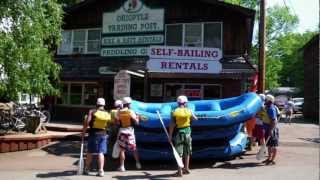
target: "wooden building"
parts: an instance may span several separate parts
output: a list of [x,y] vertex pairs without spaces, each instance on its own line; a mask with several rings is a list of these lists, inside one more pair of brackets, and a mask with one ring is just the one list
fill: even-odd
[[[156,102],[169,101],[174,100],[181,93],[186,94],[192,99],[226,98],[239,95],[246,91],[249,80],[256,71],[249,60],[255,14],[254,10],[241,7],[214,0],[172,0],[168,1],[154,0],[126,0],[87,0],[67,9],[64,18],[63,33],[63,41],[56,54],[55,61],[62,66],[61,78],[63,87],[62,96],[56,99],[54,110],[54,120],[80,120],[90,107],[94,106],[97,97],[106,97],[108,107],[112,106],[114,100],[113,95],[115,73],[121,70],[128,70],[131,77],[130,94],[133,99]],[[157,32],[156,37],[160,37],[159,43],[155,45],[166,46],[205,48],[215,48],[221,50],[223,56],[219,61],[222,69],[217,73],[205,73],[153,72],[148,70],[147,66],[148,56],[144,55],[136,56],[104,56],[105,52],[112,52],[102,50],[128,46],[121,44],[113,46],[104,43],[105,40],[110,40],[110,36],[103,33],[117,29],[104,29],[105,23],[109,23],[109,15],[122,9],[136,7],[139,3],[151,9],[163,9],[164,13],[163,22],[163,31]],[[149,35],[153,37],[152,33],[128,33],[124,36],[130,36],[134,35],[141,36]],[[142,15],[134,18],[154,18]],[[119,33],[115,33],[111,36],[119,36]],[[151,44],[143,44],[148,46]],[[135,47],[139,49],[139,45]]]
[[315,122],[319,122],[319,34],[318,34],[312,38],[302,49],[303,49],[304,66],[304,79],[307,81],[304,81],[304,99],[303,114],[305,118],[312,119],[314,123]]

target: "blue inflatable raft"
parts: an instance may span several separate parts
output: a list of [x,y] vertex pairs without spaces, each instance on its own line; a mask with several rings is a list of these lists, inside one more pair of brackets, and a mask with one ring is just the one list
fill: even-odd
[[[199,119],[191,123],[192,131],[192,146],[193,151],[192,158],[224,158],[238,155],[245,151],[245,149],[247,142],[247,137],[242,131],[244,122],[254,116],[259,109],[261,108],[262,102],[259,96],[254,93],[246,93],[246,94],[236,97],[217,100],[209,100],[189,101],[187,105]],[[135,132],[138,150],[141,159],[148,160],[164,159],[165,160],[173,159],[172,150],[169,145],[168,141],[158,117],[157,111],[159,111],[166,127],[168,127],[171,119],[171,113],[177,106],[177,102],[159,103],[145,103],[133,100],[131,108],[138,114],[144,117],[145,120],[140,121],[139,125],[135,127]]]
[[[247,93],[237,97],[215,100],[206,100],[190,101],[187,103],[188,107],[192,110],[197,117],[199,117],[199,120],[193,122],[192,127],[202,126],[206,127],[211,126],[225,126],[242,123],[255,115],[257,111],[261,108],[262,102],[259,96],[255,93]],[[168,126],[171,118],[171,113],[177,106],[177,102],[161,103],[145,103],[137,101],[133,101],[131,108],[138,114],[144,117],[146,120],[140,122],[139,126],[143,128],[160,128],[161,126],[158,116],[156,112],[159,111],[163,119],[165,125]]]

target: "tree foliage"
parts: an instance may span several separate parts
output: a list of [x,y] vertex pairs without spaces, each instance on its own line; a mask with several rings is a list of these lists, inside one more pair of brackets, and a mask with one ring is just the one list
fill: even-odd
[[59,94],[55,84],[58,79],[60,67],[53,62],[53,51],[58,44],[61,38],[62,10],[60,5],[54,0],[21,0],[17,1],[13,0],[2,0],[0,3],[0,73],[3,76],[0,80],[0,97],[4,98],[16,99],[19,92],[40,95],[39,96]]

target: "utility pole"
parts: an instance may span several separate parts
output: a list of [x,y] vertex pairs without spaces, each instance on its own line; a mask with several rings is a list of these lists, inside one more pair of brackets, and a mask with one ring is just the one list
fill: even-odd
[[258,89],[260,93],[264,93],[265,91],[265,73],[266,69],[265,56],[265,42],[266,38],[265,31],[266,27],[265,16],[265,0],[260,0],[260,12],[259,31],[259,84]]

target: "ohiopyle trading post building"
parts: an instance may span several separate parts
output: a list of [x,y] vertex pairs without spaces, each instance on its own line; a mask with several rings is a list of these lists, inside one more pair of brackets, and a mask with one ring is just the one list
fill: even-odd
[[57,120],[80,121],[88,109],[94,106],[97,97],[106,97],[108,109],[112,106],[114,99],[129,95],[134,99],[150,102],[174,101],[179,94],[185,94],[191,99],[210,99],[231,97],[239,95],[246,91],[250,79],[256,72],[249,59],[253,30],[255,11],[241,7],[214,0],[172,0],[168,1],[154,0],[87,0],[65,10],[64,22],[62,34],[63,40],[56,53],[55,61],[62,66],[61,76],[62,88],[61,96],[54,99],[53,118]]

